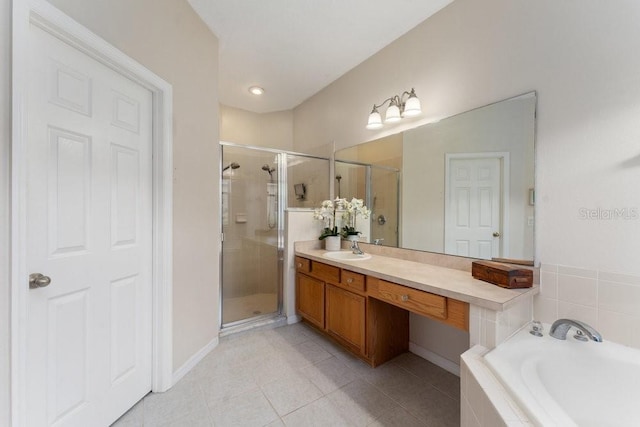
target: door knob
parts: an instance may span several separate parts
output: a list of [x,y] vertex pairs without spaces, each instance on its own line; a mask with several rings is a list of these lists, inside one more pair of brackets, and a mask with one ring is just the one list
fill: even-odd
[[498,232],[494,232],[493,235],[493,237],[500,237],[500,233]]
[[34,289],[48,286],[51,282],[51,278],[42,274],[38,273],[33,273],[29,275],[29,287],[30,289]]

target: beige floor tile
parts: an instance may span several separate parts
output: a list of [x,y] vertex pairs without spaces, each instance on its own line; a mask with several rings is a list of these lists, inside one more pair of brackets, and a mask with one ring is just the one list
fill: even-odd
[[253,367],[251,371],[252,374],[256,383],[261,386],[272,382],[282,378],[298,369],[299,364],[291,364],[280,354],[271,354],[265,356],[261,363]]
[[342,361],[335,357],[331,357],[314,365],[303,368],[299,370],[300,373],[310,379],[324,394],[328,394],[357,379],[358,377],[353,370]]
[[460,425],[460,419],[459,402],[445,395],[435,388],[426,388],[422,391],[414,395],[401,406],[417,418],[429,426],[440,427],[456,427]]
[[143,400],[141,400],[124,414],[115,422],[112,425],[112,427],[142,427],[144,418],[144,405]]
[[412,353],[407,352],[394,359],[391,363],[396,364],[402,367],[413,374],[423,379],[452,398],[458,401],[460,400],[460,381],[459,377]]
[[168,423],[186,416],[192,413],[201,413],[207,409],[203,394],[198,385],[193,382],[185,381],[181,381],[168,391],[163,393],[152,393],[146,396],[144,400],[144,425],[158,425],[161,423]]
[[335,356],[348,366],[360,377],[364,378],[372,374],[373,368],[369,365],[363,361],[351,355],[337,355]]
[[[299,344],[292,348],[292,352],[298,355],[308,362],[308,364],[314,364],[327,359],[333,357],[333,355],[325,350],[314,341],[309,341]],[[285,354],[285,358],[289,357]]]
[[358,379],[339,389],[327,395],[328,397],[338,409],[341,416],[349,422],[349,425],[356,426],[366,426],[383,414],[399,406],[393,400],[365,381]]
[[327,397],[323,397],[283,417],[284,424],[288,427],[322,427],[345,426],[349,426],[349,421],[341,416],[339,409]]
[[282,348],[288,346],[294,346],[310,340],[312,332],[306,327],[300,324],[294,324],[283,327],[264,331],[264,335],[276,349]]
[[285,424],[280,417],[274,421],[270,423],[266,426],[264,427],[285,427]]
[[391,364],[390,368],[372,379],[371,383],[386,395],[401,405],[411,399],[415,395],[422,392],[426,388],[434,387],[422,379],[398,367],[394,370]]
[[209,406],[210,412],[215,426],[263,426],[275,421],[279,418],[272,406],[260,390],[254,390],[247,393],[228,399],[217,401]]
[[165,422],[161,420],[157,421],[157,423],[151,423],[145,422],[143,427],[213,427],[213,422],[207,409],[196,412],[192,412],[179,418]]
[[279,415],[283,416],[304,406],[322,397],[323,393],[307,378],[295,372],[291,372],[283,377],[261,387],[264,394],[271,403]]
[[400,407],[398,407],[381,416],[369,425],[369,427],[418,427],[426,425],[404,409]]
[[259,388],[251,372],[247,370],[243,370],[223,373],[216,377],[208,377],[199,382],[206,402],[210,404],[218,400],[231,398]]
[[245,332],[227,337],[174,387],[166,393],[151,393],[116,422],[113,427],[187,426],[191,427],[228,426],[347,426],[412,426],[416,425],[449,426],[459,425],[459,378],[411,353],[406,353],[384,365],[374,369],[310,327],[303,324],[295,324],[275,329]]

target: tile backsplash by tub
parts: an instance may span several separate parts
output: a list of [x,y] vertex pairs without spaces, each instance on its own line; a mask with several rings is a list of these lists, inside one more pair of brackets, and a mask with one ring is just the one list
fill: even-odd
[[542,264],[540,270],[540,294],[534,298],[534,318],[545,323],[551,323],[559,318],[573,318],[586,322],[595,328],[603,335],[604,339],[640,349],[640,328],[635,327],[640,323],[640,277],[636,276],[548,264]]
[[508,308],[501,312],[491,310],[471,305],[469,314],[470,320],[469,324],[470,348],[478,344],[488,349],[491,349],[503,342],[509,337],[531,321],[532,315],[532,302],[533,296],[522,296],[519,300],[514,303]]

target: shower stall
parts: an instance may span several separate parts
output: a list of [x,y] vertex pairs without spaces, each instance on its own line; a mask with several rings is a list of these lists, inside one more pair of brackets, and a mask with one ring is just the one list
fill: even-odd
[[[306,203],[316,204],[315,198],[328,198],[328,159],[291,153],[267,148],[245,146],[221,142],[221,204],[222,234],[221,273],[221,325],[223,330],[245,325],[250,322],[266,320],[278,317],[282,313],[284,242],[284,212],[287,207],[301,207]],[[301,188],[305,190],[302,196],[298,194]]]

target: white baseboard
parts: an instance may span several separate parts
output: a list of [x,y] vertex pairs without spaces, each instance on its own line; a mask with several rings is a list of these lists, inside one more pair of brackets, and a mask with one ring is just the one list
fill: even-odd
[[287,317],[287,324],[291,324],[298,323],[302,320],[301,316],[297,315],[292,315]]
[[460,366],[454,362],[441,356],[414,343],[410,341],[409,346],[409,351],[425,359],[455,375],[460,377]]
[[220,338],[216,337],[212,340],[196,353],[189,358],[184,364],[173,373],[173,386],[180,380],[192,369],[210,352],[217,346]]

